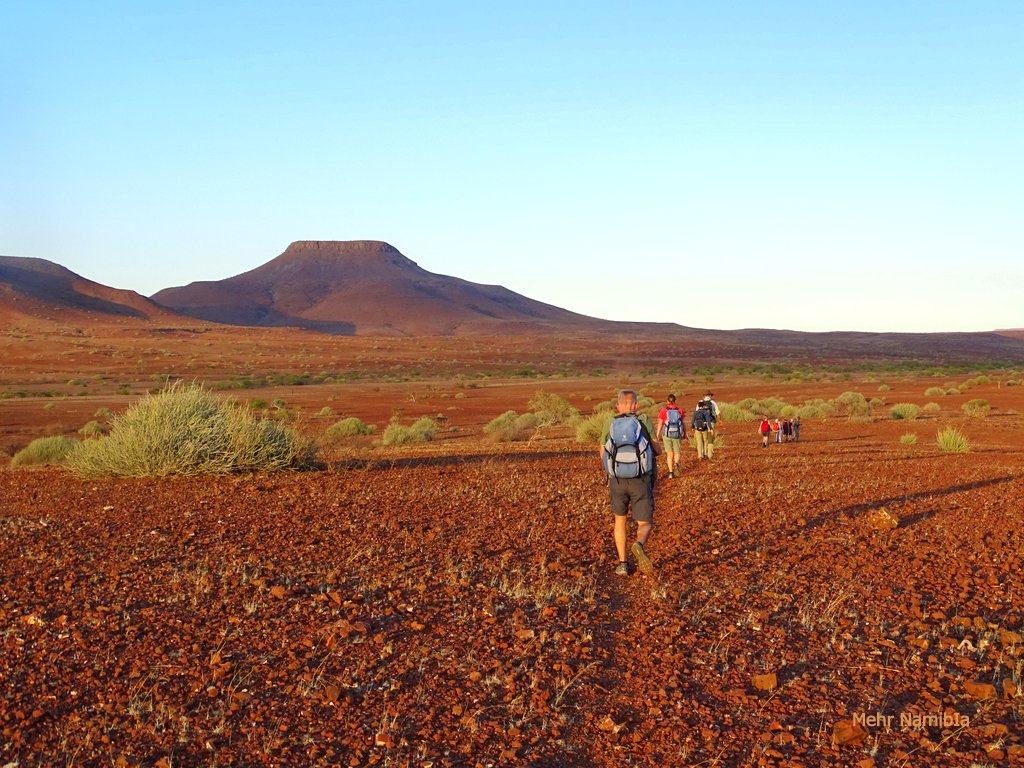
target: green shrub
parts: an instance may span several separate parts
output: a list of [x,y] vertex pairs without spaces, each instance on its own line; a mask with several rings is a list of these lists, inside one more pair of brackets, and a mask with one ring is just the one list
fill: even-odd
[[873,397],[869,402],[870,408],[879,408],[885,404],[883,400],[877,397]]
[[850,417],[861,417],[870,416],[871,408],[864,395],[858,392],[850,391],[846,391],[832,401],[837,412],[841,415],[846,415]]
[[961,394],[960,389],[953,387],[946,390],[946,395],[953,396]]
[[918,439],[916,433],[907,433],[902,435],[900,439],[901,444],[906,445],[912,445],[916,444]]
[[799,409],[799,415],[802,420],[807,419],[817,419],[826,418],[832,415],[835,411],[835,407],[832,403],[819,399],[811,401],[806,401]]
[[972,399],[965,403],[961,406],[962,410],[970,417],[982,417],[987,415],[990,410],[990,406],[988,401],[984,399]]
[[615,415],[611,412],[605,411],[601,411],[581,420],[576,427],[575,438],[577,442],[594,445],[599,445],[604,434],[608,429],[611,422]]
[[494,419],[484,427],[484,431],[493,440],[497,442],[506,442],[524,440],[532,436],[539,425],[539,417],[533,413],[519,414],[512,409]]
[[944,396],[947,392],[942,387],[934,386],[927,388],[924,392],[925,396],[928,397]]
[[320,417],[325,418],[330,417],[334,415],[333,409],[329,406],[325,406],[320,409],[317,415]]
[[545,426],[566,423],[579,416],[579,411],[563,398],[555,394],[538,390],[529,402],[530,409],[537,416],[539,426]]
[[936,440],[939,450],[943,452],[954,453],[965,453],[970,451],[970,444],[966,436],[954,427],[949,427],[938,432]]
[[11,460],[11,467],[25,466],[30,465],[59,464],[64,463],[67,457],[78,445],[78,441],[62,436],[53,436],[35,439],[27,446],[16,453]]
[[889,385],[885,384],[882,384],[878,387],[877,391],[882,392],[888,392],[892,389]]
[[749,410],[737,404],[723,403],[719,403],[720,417],[723,422],[741,422],[758,420],[760,416]]
[[398,445],[428,442],[433,440],[436,429],[436,424],[434,420],[428,417],[422,417],[409,426],[405,426],[393,421],[385,428],[382,438],[383,445]]
[[329,427],[325,432],[326,438],[331,441],[338,441],[354,437],[370,435],[376,431],[376,425],[367,424],[355,417],[348,417],[337,422]]
[[893,419],[898,419],[913,420],[917,418],[921,410],[917,405],[909,403],[897,403],[890,409],[890,414]]
[[929,402],[922,407],[922,411],[929,414],[933,414],[937,413],[941,411],[941,407],[937,403],[933,402]]
[[100,407],[94,414],[94,419],[109,419],[112,415],[111,409],[104,407]]
[[272,421],[254,418],[248,411],[219,400],[198,384],[183,386],[178,382],[155,394],[149,394],[112,420],[108,436],[80,443],[68,457],[68,465],[79,475],[146,476],[191,475],[307,468],[316,455],[311,445],[292,430]]
[[87,438],[93,438],[102,436],[108,431],[107,427],[95,420],[91,420],[82,427],[78,432]]

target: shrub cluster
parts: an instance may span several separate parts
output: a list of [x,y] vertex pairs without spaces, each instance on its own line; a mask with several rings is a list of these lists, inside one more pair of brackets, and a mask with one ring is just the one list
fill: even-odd
[[982,417],[987,415],[990,410],[990,405],[987,400],[978,398],[970,400],[961,406],[962,410],[970,417]]
[[579,411],[566,400],[558,395],[538,390],[528,404],[531,411],[536,417],[538,426],[545,426],[569,423],[579,417]]
[[920,412],[919,406],[909,403],[897,403],[890,409],[890,414],[893,419],[898,419],[912,420],[917,419]]
[[197,384],[182,386],[177,382],[162,391],[139,400],[121,415],[112,419],[108,436],[78,444],[67,458],[67,466],[80,475],[157,476],[209,474],[308,468],[316,457],[313,447],[293,430],[272,421],[254,418],[251,412],[218,399]]
[[936,438],[937,445],[940,451],[950,453],[965,453],[970,451],[970,445],[969,441],[965,435],[954,427],[949,427],[938,432]]
[[429,417],[422,417],[406,427],[393,420],[385,429],[381,440],[384,445],[399,445],[429,442],[434,438],[437,426],[435,421]]
[[494,419],[484,427],[484,432],[493,440],[497,442],[507,442],[525,440],[532,436],[540,424],[540,418],[534,413],[519,414],[513,410],[509,410]]
[[367,424],[355,417],[349,417],[341,420],[330,426],[325,432],[326,438],[330,441],[335,442],[355,437],[369,435],[373,434],[376,430],[376,425]]
[[78,445],[78,441],[62,436],[54,436],[35,439],[27,446],[16,453],[11,460],[11,467],[64,463],[67,457]]
[[614,417],[614,413],[606,410],[602,410],[586,418],[582,419],[577,423],[575,437],[577,442],[595,445],[599,444],[604,434],[609,428],[610,423]]

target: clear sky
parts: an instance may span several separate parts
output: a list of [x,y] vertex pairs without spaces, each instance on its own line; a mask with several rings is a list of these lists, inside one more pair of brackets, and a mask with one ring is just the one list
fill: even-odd
[[46,258],[97,282],[150,295],[161,288],[225,278],[267,263],[295,240],[386,240],[426,270],[508,288],[536,299],[594,316],[714,328],[769,327],[801,330],[962,331],[1024,326],[1024,8],[1022,0],[745,0],[684,2],[369,0],[189,2],[0,0],[0,254]]

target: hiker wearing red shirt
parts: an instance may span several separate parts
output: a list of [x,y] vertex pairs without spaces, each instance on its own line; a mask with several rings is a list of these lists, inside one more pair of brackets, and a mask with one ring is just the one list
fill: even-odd
[[685,420],[685,412],[677,407],[675,394],[668,394],[665,406],[660,410],[656,433],[662,440],[668,466],[668,478],[674,478],[679,469],[681,454],[681,442],[686,439]]
[[771,424],[767,416],[765,414],[759,426],[759,431],[762,437],[763,448],[767,448],[769,443],[769,438],[771,431]]

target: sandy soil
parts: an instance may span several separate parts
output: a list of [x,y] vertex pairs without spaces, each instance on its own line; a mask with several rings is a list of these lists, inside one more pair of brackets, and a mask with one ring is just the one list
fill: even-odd
[[[421,448],[384,449],[369,442],[325,449],[326,468],[307,473],[163,480],[78,479],[57,468],[0,470],[0,765],[281,766],[331,765],[450,766],[960,766],[1024,762],[1024,657],[1022,653],[1024,389],[993,380],[957,396],[924,397],[924,389],[966,377],[859,375],[800,381],[737,376],[713,381],[719,401],[774,395],[793,402],[855,390],[890,403],[938,401],[940,414],[910,422],[890,420],[880,408],[873,422],[805,421],[801,442],[761,448],[753,423],[725,424],[714,460],[701,464],[688,452],[682,478],[659,480],[657,525],[648,548],[657,572],[616,578],[606,486],[594,448],[577,444],[566,429],[547,429],[528,442],[497,444],[482,440],[481,426],[508,408],[522,411],[538,388],[563,394],[584,411],[628,381],[655,395],[675,388],[688,410],[705,388],[701,377],[625,370],[538,379],[474,374],[464,352],[434,351],[423,375],[393,382],[386,365],[414,365],[416,349],[399,341],[365,342],[346,360],[335,345],[313,340],[332,354],[293,347],[253,371],[283,370],[303,353],[312,373],[365,364],[374,376],[303,385],[225,391],[241,399],[281,400],[295,425],[314,437],[344,414],[382,425],[393,416],[445,415],[440,440]],[[98,366],[91,346],[62,359],[26,350],[2,386],[25,395],[0,400],[3,447],[10,454],[39,434],[73,434],[102,407],[123,408],[150,385],[156,364],[121,345]],[[933,443],[938,427],[959,426],[973,442],[971,454],[943,455]],[[530,368],[545,365],[536,349],[486,349],[480,356]],[[959,406],[977,396],[994,405],[988,418],[969,420]],[[212,380],[232,374],[233,363],[208,374]],[[907,431],[919,435],[917,445],[900,444]],[[199,349],[194,368],[211,362]]]

